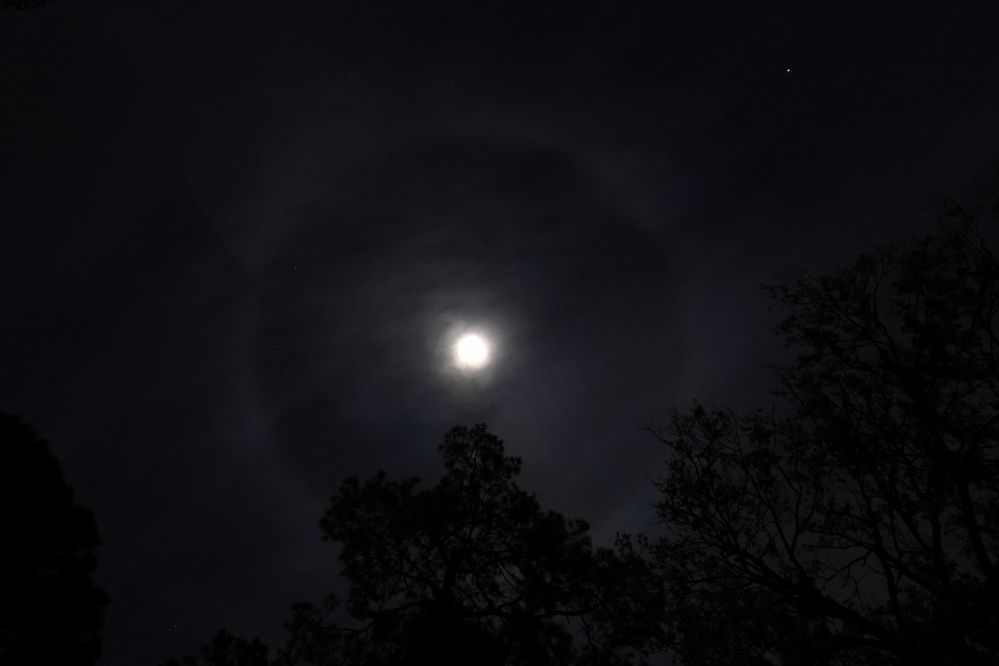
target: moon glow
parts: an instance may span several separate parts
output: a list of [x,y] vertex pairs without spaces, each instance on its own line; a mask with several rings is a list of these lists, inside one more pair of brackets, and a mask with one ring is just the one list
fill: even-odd
[[454,357],[456,365],[460,368],[472,370],[482,368],[489,362],[490,352],[488,343],[478,334],[470,333],[461,336],[454,345]]

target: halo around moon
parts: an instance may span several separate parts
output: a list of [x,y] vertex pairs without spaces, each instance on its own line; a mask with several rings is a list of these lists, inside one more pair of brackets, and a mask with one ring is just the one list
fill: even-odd
[[482,368],[488,364],[490,359],[490,347],[487,341],[480,335],[476,333],[467,333],[460,336],[453,346],[454,360],[457,367],[464,370],[476,370]]

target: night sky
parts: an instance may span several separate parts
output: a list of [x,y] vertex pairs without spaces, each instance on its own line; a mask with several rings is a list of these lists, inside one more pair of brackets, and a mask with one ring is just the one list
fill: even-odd
[[[101,534],[98,579],[110,594],[102,665],[150,664],[191,651],[220,627],[277,643],[291,603],[343,589],[334,545],[321,543],[318,518],[343,478],[385,469],[393,476],[437,477],[440,436],[452,425],[486,422],[524,462],[523,484],[548,507],[591,520],[597,543],[608,544],[615,531],[655,530],[651,504],[664,450],[640,425],[697,400],[740,408],[770,404],[771,364],[787,359],[763,285],[793,270],[821,271],[843,264],[859,252],[933,229],[935,196],[974,200],[999,159],[999,10],[993,2],[602,4],[310,2],[53,1],[28,12],[0,12],[0,410],[21,414],[50,441],[80,499],[95,511]],[[451,363],[450,336],[467,328],[481,331],[493,344],[491,364],[481,372],[458,372]]]

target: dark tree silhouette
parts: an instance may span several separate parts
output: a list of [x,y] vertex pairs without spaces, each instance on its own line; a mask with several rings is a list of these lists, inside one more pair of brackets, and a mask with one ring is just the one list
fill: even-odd
[[25,422],[14,416],[0,413],[0,530],[4,544],[0,551],[0,663],[22,666],[89,666],[95,663],[100,653],[100,636],[107,596],[93,581],[99,537],[92,512],[74,501],[72,490],[65,480],[59,464],[46,443]]
[[192,656],[185,657],[181,659],[169,659],[163,666],[196,666],[200,663],[206,666],[268,666],[272,663],[269,653],[269,649],[259,640],[248,641],[225,631],[219,631],[211,642],[203,646],[200,651],[201,661]]
[[777,371],[782,385],[774,409],[743,415],[696,406],[687,413],[674,413],[668,428],[652,429],[670,450],[659,513],[670,534],[658,546],[658,559],[668,592],[667,622],[672,646],[691,664],[999,664],[999,400],[999,259],[981,233],[984,216],[948,203],[939,232],[906,245],[862,256],[848,268],[820,276],[798,275],[771,291],[790,312],[779,330],[800,353],[794,366]]
[[[617,650],[625,633],[635,631],[636,622],[621,623],[612,630],[606,619],[624,607],[641,619],[640,603],[661,606],[654,587],[641,586],[642,594],[622,594],[644,570],[640,557],[624,546],[619,553],[592,547],[586,522],[541,509],[534,495],[516,486],[521,460],[505,455],[503,442],[481,426],[452,428],[440,447],[446,472],[434,487],[422,489],[417,479],[390,480],[383,472],[368,480],[347,479],[333,499],[321,522],[324,538],[342,545],[340,556],[350,586],[345,611],[352,619],[345,622],[333,596],[319,606],[302,603],[294,607],[289,640],[272,663],[324,666],[335,664],[506,664],[629,663],[631,655]],[[230,659],[208,664],[258,664]]]

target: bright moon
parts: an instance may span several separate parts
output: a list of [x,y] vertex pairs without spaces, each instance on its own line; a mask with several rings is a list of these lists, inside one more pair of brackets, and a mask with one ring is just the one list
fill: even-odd
[[454,347],[455,361],[459,367],[471,369],[477,369],[482,367],[489,361],[489,348],[485,340],[480,336],[476,334],[466,334],[459,338]]

